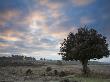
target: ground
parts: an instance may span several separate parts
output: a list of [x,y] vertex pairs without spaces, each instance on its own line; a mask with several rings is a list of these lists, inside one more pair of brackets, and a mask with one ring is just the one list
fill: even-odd
[[[81,65],[47,65],[43,66],[20,66],[10,67],[12,66],[4,67],[0,67],[0,82],[64,82],[60,80],[67,79],[71,80],[69,81],[72,82],[76,81],[79,82],[110,82],[110,65],[89,65],[89,67],[91,70],[91,72],[89,76],[88,77],[84,77],[81,73]],[[26,74],[26,71],[29,69],[31,69],[32,73],[28,74]],[[51,67],[53,69],[47,72],[48,71],[46,71],[47,67]],[[54,70],[57,70],[58,74],[56,75],[54,74]],[[62,73],[61,75],[62,70],[64,73],[64,74]]]

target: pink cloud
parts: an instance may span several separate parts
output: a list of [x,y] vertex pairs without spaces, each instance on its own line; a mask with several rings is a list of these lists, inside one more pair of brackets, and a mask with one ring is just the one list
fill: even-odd
[[96,0],[72,0],[73,4],[77,6],[85,6],[94,2]]
[[95,20],[93,18],[86,16],[80,18],[80,23],[83,24],[89,24],[94,22]]

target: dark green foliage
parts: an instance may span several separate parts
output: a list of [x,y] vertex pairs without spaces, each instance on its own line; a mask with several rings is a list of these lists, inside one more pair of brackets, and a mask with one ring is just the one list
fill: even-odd
[[52,68],[51,67],[47,67],[46,70],[46,72],[48,72],[52,70]]
[[104,57],[108,57],[109,55],[108,45],[106,41],[106,37],[105,37],[100,34],[94,29],[93,28],[89,29],[85,27],[83,28],[79,28],[77,33],[75,34],[71,32],[69,34],[66,39],[65,38],[63,43],[61,43],[60,52],[59,54],[62,55],[62,59],[65,60],[78,60],[82,63],[83,67],[83,72],[86,73],[88,60],[93,59],[99,59]]

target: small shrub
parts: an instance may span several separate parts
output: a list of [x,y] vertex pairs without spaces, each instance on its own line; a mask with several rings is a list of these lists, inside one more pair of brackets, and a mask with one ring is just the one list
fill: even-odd
[[54,75],[58,75],[58,71],[56,70],[54,70]]
[[67,74],[63,71],[61,71],[59,74],[60,77],[63,77]]
[[31,75],[32,74],[32,70],[30,69],[29,69],[26,71],[26,75]]
[[51,67],[47,67],[46,70],[46,72],[49,72],[53,69]]

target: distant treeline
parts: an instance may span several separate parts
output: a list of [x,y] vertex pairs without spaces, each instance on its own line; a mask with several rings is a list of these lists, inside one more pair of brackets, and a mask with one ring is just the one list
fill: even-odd
[[[64,65],[77,65],[81,63],[78,61],[70,61],[56,60],[48,60],[44,58],[42,58],[39,60],[37,60],[33,57],[29,57],[21,55],[13,55],[8,57],[3,56],[5,57],[0,57],[0,66],[39,66],[50,65],[48,64],[53,65],[61,65],[59,66]],[[88,64],[91,65],[101,65],[108,64],[110,63],[106,63],[94,61],[89,61]]]
[[25,66],[34,65],[34,64],[36,61],[37,60],[33,57],[29,57],[20,55],[14,55],[7,57],[3,56],[5,57],[0,57],[0,66]]

